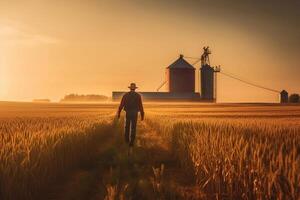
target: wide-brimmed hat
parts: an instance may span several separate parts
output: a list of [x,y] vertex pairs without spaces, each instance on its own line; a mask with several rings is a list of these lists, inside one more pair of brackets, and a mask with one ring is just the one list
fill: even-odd
[[129,87],[128,85],[128,88],[133,89],[137,89],[138,88],[135,83],[131,83]]

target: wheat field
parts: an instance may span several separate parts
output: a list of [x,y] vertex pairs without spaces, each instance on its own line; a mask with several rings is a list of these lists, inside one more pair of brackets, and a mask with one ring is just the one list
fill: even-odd
[[[139,122],[135,156],[133,160],[127,159],[126,146],[123,142],[123,121],[115,121],[114,116],[118,104],[41,104],[1,103],[0,108],[0,171],[0,198],[5,199],[42,199],[46,199],[49,188],[71,176],[70,174],[84,163],[90,163],[97,158],[99,162],[93,171],[84,169],[86,174],[97,174],[98,177],[88,183],[92,191],[79,193],[84,183],[78,182],[78,189],[74,189],[74,183],[78,179],[72,180],[71,194],[75,192],[78,198],[72,198],[67,195],[57,195],[61,197],[51,199],[294,199],[300,199],[300,106],[282,106],[274,104],[223,104],[149,103],[145,104],[146,118],[145,122]],[[104,156],[96,153],[95,148],[105,144],[110,148]],[[106,138],[112,137],[114,131],[116,140],[109,142]],[[59,193],[68,193],[68,189],[64,189]],[[111,180],[107,181],[107,173]]]
[[180,107],[162,109],[154,108],[151,117],[147,120],[171,143],[173,154],[180,163],[182,167],[186,169],[186,176],[192,176],[199,188],[200,198],[211,199],[300,199],[300,131],[299,108],[295,107],[286,107],[282,108],[279,106],[268,107],[264,106],[254,107],[241,106],[233,107],[216,107],[212,109],[208,107],[198,108],[179,106]]
[[32,199],[37,198],[40,193],[47,189],[48,185],[53,183],[57,179],[72,168],[77,166],[84,159],[89,159],[93,157],[89,148],[93,146],[95,142],[101,140],[109,130],[108,125],[111,120],[110,112],[107,112],[107,108],[101,109],[92,109],[86,108],[83,110],[70,106],[47,106],[40,104],[18,104],[6,103],[1,105],[0,126],[0,160],[1,196],[5,199]]

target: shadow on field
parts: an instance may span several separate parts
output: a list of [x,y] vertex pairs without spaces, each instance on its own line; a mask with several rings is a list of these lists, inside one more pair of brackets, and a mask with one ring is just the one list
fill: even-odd
[[102,167],[102,181],[99,181],[98,190],[91,199],[147,199],[181,199],[175,191],[176,191],[172,184],[164,179],[164,168],[165,168],[171,165],[174,167],[174,161],[167,150],[157,145],[156,141],[154,141],[148,135],[150,130],[145,128],[145,122],[138,126],[138,130],[137,141],[132,154],[128,157],[128,146],[124,143],[123,128],[122,130],[123,124],[121,121],[116,129],[118,130],[115,134],[114,143],[110,149],[109,149],[101,156],[102,158],[99,163]]
[[132,154],[128,157],[128,146],[125,144],[123,134],[123,120],[115,121],[103,140],[99,141],[99,145],[94,149],[97,151],[95,159],[82,164],[80,168],[73,173],[69,180],[56,188],[49,199],[79,200],[84,199],[105,199],[109,200],[118,199],[150,199],[183,199],[177,189],[178,180],[183,180],[178,164],[173,158],[168,148],[161,144],[157,135],[153,134],[145,122],[141,123],[138,128],[136,145]]

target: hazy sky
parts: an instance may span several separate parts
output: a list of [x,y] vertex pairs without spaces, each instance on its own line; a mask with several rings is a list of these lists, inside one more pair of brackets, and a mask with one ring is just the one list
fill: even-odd
[[[187,56],[200,57],[204,44],[212,48],[211,63],[215,65],[221,65],[223,70],[237,75],[242,78],[278,90],[286,89],[291,93],[300,93],[300,1],[296,0],[236,0],[162,1],[122,0],[118,1],[82,0],[0,0],[0,100],[31,100],[35,98],[49,98],[53,100],[58,100],[66,94],[71,93],[89,94],[88,93],[111,95],[112,90],[126,90],[129,82],[136,82],[142,91],[154,91],[164,79],[165,68],[175,60],[180,53]],[[230,79],[220,74],[218,78],[218,101],[278,101],[278,94],[251,87]]]

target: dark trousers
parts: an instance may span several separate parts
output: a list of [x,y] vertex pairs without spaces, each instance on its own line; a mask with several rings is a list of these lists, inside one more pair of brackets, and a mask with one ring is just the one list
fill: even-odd
[[125,131],[125,141],[130,145],[128,146],[133,146],[136,134],[136,129],[138,114],[138,112],[134,111],[127,111],[126,114]]

